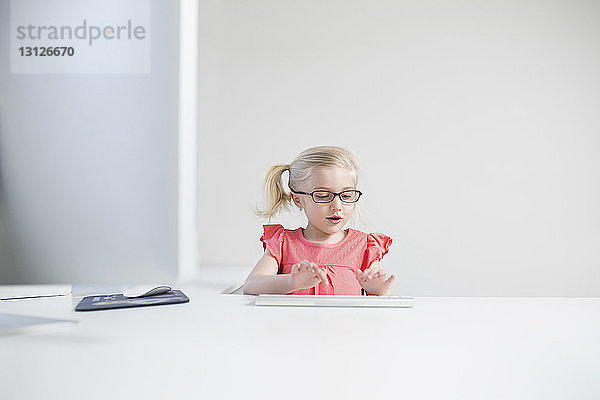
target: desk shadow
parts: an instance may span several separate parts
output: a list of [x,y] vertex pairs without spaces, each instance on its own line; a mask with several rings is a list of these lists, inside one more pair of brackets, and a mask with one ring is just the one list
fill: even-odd
[[233,284],[223,289],[220,293],[223,294],[242,295],[243,295],[243,284]]
[[221,283],[207,282],[199,280],[194,281],[189,283],[198,288],[214,290],[222,294],[242,294],[243,287],[243,283],[239,283],[231,284],[227,285],[227,283]]

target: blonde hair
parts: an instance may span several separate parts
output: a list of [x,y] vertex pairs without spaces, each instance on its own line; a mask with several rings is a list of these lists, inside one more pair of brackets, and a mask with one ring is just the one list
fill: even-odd
[[[286,193],[282,180],[283,174],[289,170],[288,187],[294,190],[302,190],[306,181],[309,179],[314,169],[318,167],[339,167],[349,169],[354,176],[356,186],[358,185],[359,167],[358,163],[355,157],[351,152],[344,148],[336,146],[316,146],[303,151],[289,164],[276,164],[268,169],[264,182],[265,197],[266,203],[264,208],[255,207],[255,215],[270,219],[275,215],[285,210],[288,211],[292,209],[292,198],[290,193]],[[362,221],[358,204],[355,204],[355,211],[360,221]]]

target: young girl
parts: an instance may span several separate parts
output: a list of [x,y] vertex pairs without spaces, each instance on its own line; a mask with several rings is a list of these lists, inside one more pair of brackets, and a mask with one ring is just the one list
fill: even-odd
[[[395,279],[393,275],[387,277],[385,272],[380,266],[380,260],[388,251],[392,239],[380,233],[367,233],[344,227],[354,212],[356,203],[362,194],[357,188],[358,178],[358,165],[352,153],[342,147],[328,146],[319,146],[305,150],[290,164],[280,164],[272,166],[267,173],[265,180],[265,189],[267,200],[267,210],[257,210],[258,215],[270,218],[283,209],[289,209],[292,204],[303,210],[308,220],[307,228],[286,229],[281,225],[263,225],[264,232],[261,238],[265,252],[245,281],[244,294],[271,294],[384,295],[390,295],[390,285]],[[282,174],[289,170],[289,194],[285,193],[282,182]]]

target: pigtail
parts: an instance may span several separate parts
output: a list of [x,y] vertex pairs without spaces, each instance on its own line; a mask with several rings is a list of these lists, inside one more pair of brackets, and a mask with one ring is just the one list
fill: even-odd
[[282,181],[283,172],[291,170],[289,164],[275,164],[268,171],[265,178],[264,183],[265,197],[266,203],[264,208],[255,207],[255,214],[258,216],[270,219],[276,214],[283,210],[290,210],[291,202],[291,196],[285,192]]

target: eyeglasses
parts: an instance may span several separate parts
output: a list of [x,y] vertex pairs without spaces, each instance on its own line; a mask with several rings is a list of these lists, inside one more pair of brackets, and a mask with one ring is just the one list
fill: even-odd
[[337,193],[325,190],[316,190],[310,193],[291,190],[294,193],[299,194],[310,195],[315,203],[331,203],[337,195],[343,203],[353,203],[357,202],[362,194],[362,192],[355,190],[347,190]]

